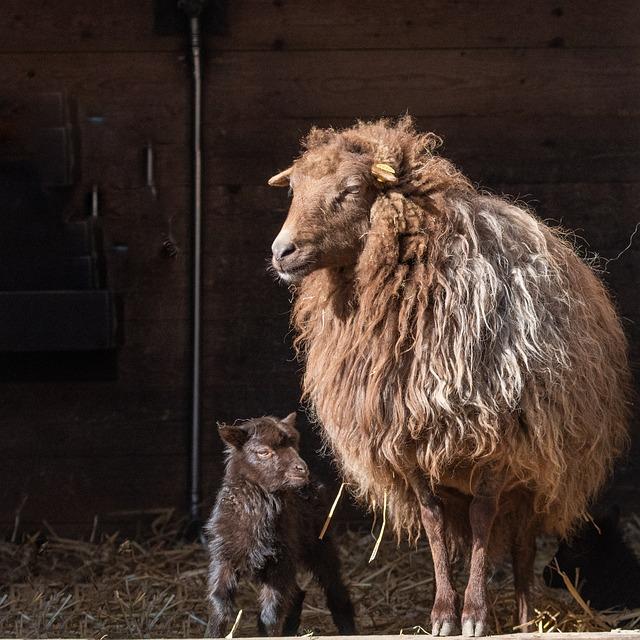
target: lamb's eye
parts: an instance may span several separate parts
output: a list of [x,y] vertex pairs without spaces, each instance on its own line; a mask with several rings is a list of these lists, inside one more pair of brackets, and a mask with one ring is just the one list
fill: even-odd
[[273,452],[271,449],[267,448],[256,449],[256,455],[260,458],[264,459],[268,458],[272,456]]

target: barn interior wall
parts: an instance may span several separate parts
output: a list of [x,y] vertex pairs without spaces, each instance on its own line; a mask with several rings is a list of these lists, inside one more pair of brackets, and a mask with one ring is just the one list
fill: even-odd
[[[205,505],[210,504],[222,461],[214,423],[268,413],[284,415],[298,406],[300,365],[293,360],[288,323],[289,293],[265,271],[270,246],[288,208],[285,192],[266,188],[265,179],[291,161],[303,133],[313,124],[341,126],[360,118],[409,113],[445,139],[443,152],[460,165],[471,178],[494,191],[508,193],[535,207],[540,215],[575,230],[587,252],[614,259],[626,246],[640,215],[640,17],[635,0],[620,0],[613,11],[597,0],[479,1],[361,2],[298,0],[236,0],[227,3],[225,33],[205,38],[204,91],[205,198],[204,239],[203,446]],[[71,1],[4,0],[0,32],[0,93],[64,92],[75,102],[80,140],[80,179],[63,214],[70,219],[86,216],[86,195],[95,183],[100,189],[110,286],[123,293],[125,342],[119,353],[117,379],[110,381],[11,381],[0,382],[0,423],[4,454],[0,472],[0,524],[9,531],[19,508],[24,526],[36,526],[45,519],[52,527],[89,531],[95,514],[115,521],[127,512],[164,507],[185,508],[189,415],[191,213],[190,208],[190,70],[185,37],[154,34],[152,1],[105,0]],[[604,277],[616,297],[630,341],[633,363],[638,363],[640,244],[635,242],[619,259],[607,263]],[[615,490],[618,501],[635,506],[633,455],[621,468]],[[146,185],[144,154],[149,141],[155,149],[156,199]],[[319,442],[305,427],[305,450],[309,456]],[[170,233],[179,251],[168,257],[162,244]]]

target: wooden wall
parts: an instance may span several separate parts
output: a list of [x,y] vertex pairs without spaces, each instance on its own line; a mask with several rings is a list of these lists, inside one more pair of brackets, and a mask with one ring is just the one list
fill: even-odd
[[[288,293],[265,272],[270,244],[286,212],[286,194],[265,187],[266,178],[289,163],[301,135],[314,123],[341,126],[360,118],[409,113],[445,139],[444,151],[475,180],[497,191],[516,195],[536,207],[541,215],[576,229],[590,250],[612,259],[625,247],[640,215],[640,18],[635,0],[604,3],[597,0],[424,0],[412,2],[316,0],[229,0],[225,35],[206,38],[205,77],[205,209],[203,410],[206,504],[210,503],[221,463],[214,422],[268,413],[286,414],[297,406],[299,365],[292,360],[288,332]],[[99,183],[104,208],[102,223],[108,247],[126,244],[128,251],[108,250],[110,284],[124,293],[126,342],[119,354],[117,381],[8,382],[0,384],[0,423],[4,453],[0,476],[0,522],[10,531],[17,506],[27,497],[21,516],[27,527],[46,519],[52,526],[88,532],[95,513],[112,520],[115,512],[185,505],[189,414],[190,292],[190,72],[184,37],[154,35],[152,1],[104,0],[4,0],[0,29],[0,89],[20,93],[64,90],[76,103],[81,140],[81,180],[64,215],[81,218],[90,184]],[[640,243],[636,243],[618,260],[610,263],[605,277],[617,296],[637,363],[640,316],[637,301]],[[156,151],[157,201],[145,185],[144,146],[150,140]],[[632,503],[634,469],[628,464],[617,485],[618,499]],[[175,259],[165,256],[161,245],[170,225],[180,251]],[[317,442],[305,431],[308,452]]]

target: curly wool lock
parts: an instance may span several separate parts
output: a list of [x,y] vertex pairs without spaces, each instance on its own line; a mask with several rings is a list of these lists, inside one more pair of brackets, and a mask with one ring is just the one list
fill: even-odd
[[295,343],[306,362],[303,391],[346,475],[362,499],[379,505],[387,491],[390,515],[399,536],[404,530],[413,539],[420,534],[419,507],[408,480],[419,469],[436,485],[448,486],[458,476],[470,485],[476,471],[486,466],[508,478],[504,501],[523,491],[529,495],[541,529],[565,536],[587,511],[590,501],[603,485],[615,458],[626,446],[629,378],[624,334],[610,297],[598,277],[583,263],[558,229],[551,229],[527,210],[498,197],[478,192],[449,162],[433,153],[439,139],[432,134],[417,134],[410,119],[361,123],[346,131],[312,130],[296,166],[305,171],[327,175],[345,151],[391,165],[396,177],[392,185],[380,187],[355,266],[314,270],[297,285],[293,321],[298,334]]

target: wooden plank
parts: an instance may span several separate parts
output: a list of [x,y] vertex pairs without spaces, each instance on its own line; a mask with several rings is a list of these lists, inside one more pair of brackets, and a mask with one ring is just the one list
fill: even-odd
[[[529,117],[508,117],[508,127],[502,117],[420,117],[417,123],[419,129],[434,131],[445,140],[440,152],[458,164],[475,181],[526,183],[549,182],[612,182],[636,180],[640,169],[640,118],[607,116],[551,116],[538,119],[534,128]],[[262,185],[273,172],[289,163],[299,152],[299,140],[313,125],[342,127],[352,125],[354,118],[306,118],[234,119],[227,115],[205,122],[205,180],[207,185]],[[85,174],[94,176],[100,187],[123,189],[144,187],[145,176],[142,157],[144,143],[137,137],[136,124],[139,114],[123,108],[124,113],[111,116],[112,136],[108,145],[96,140],[84,144],[100,151],[85,151],[83,165]],[[186,191],[191,177],[186,142],[156,144],[156,181],[159,195],[155,207],[168,213],[183,211],[188,208],[188,194],[181,204],[165,206],[163,197],[170,188],[181,187]],[[154,204],[148,192],[140,192],[139,206],[152,210]],[[118,151],[119,163],[109,162],[109,156]],[[165,121],[158,119],[157,128]]]
[[234,52],[221,55],[210,62],[205,80],[205,93],[210,117],[232,112],[237,118],[286,117],[371,117],[409,112],[417,116],[481,115],[508,118],[516,116],[587,115],[627,115],[640,113],[640,50],[609,49],[608,50],[498,50],[352,51],[347,55],[342,52]]
[[23,94],[12,94],[7,92],[7,88],[3,88],[3,92],[0,96],[0,119],[3,134],[6,130],[24,132],[36,127],[41,128],[53,128],[67,125],[69,118],[69,109],[63,94],[59,93],[48,93],[27,95]]
[[[440,152],[461,167],[473,180],[482,181],[523,183],[550,182],[615,182],[636,180],[640,169],[640,118],[607,116],[583,117],[552,116],[540,118],[533,128],[528,117],[509,117],[507,127],[503,117],[420,117],[417,122],[418,129],[434,131],[445,140]],[[273,172],[291,162],[300,152],[299,141],[312,125],[342,127],[353,124],[354,118],[285,118],[233,120],[227,116],[206,121],[204,147],[205,159],[204,168],[206,185],[263,185]],[[86,154],[83,163],[85,173],[94,174],[100,186],[122,189],[143,187],[145,178],[141,160],[142,142],[132,142],[129,131],[135,127],[136,112],[127,112],[120,120],[111,144],[102,154]],[[159,198],[155,206],[163,208],[162,194],[173,187],[188,187],[191,176],[185,143],[157,145],[156,150],[156,176]],[[122,162],[111,164],[108,170],[101,170],[108,162],[109,149],[118,149]],[[145,199],[141,193],[141,204],[149,208],[153,205],[148,191]]]
[[[309,52],[227,52],[208,60],[205,76],[205,103],[208,120],[232,114],[237,118],[349,118],[410,113],[423,117],[477,115],[500,117],[569,115],[573,116],[640,115],[640,49],[522,50],[464,50]],[[75,54],[8,54],[0,55],[0,81],[22,91],[55,91],[63,88],[84,104],[85,115],[108,118],[109,110],[128,110],[140,113],[140,139],[158,119],[168,122],[187,112],[188,88],[187,62],[172,53],[127,53],[74,55]]]
[[[100,396],[104,392],[88,391],[84,402],[76,404],[72,413],[59,401],[54,400],[48,404],[46,411],[27,411],[28,417],[21,417],[17,412],[5,410],[2,416],[11,416],[12,429],[3,434],[3,451],[6,460],[14,464],[28,464],[43,457],[57,459],[62,467],[68,457],[95,458],[110,458],[134,455],[141,467],[151,463],[147,460],[162,456],[186,457],[188,453],[188,434],[191,426],[188,411],[189,394],[187,389],[182,395],[185,401],[181,412],[174,406],[158,403],[154,406],[145,403],[143,396],[129,397],[129,404],[118,411],[106,406]],[[216,430],[216,422],[232,422],[268,414],[285,416],[299,407],[298,367],[282,358],[280,367],[287,366],[289,370],[257,373],[260,363],[252,369],[246,366],[244,376],[236,373],[233,380],[225,379],[228,369],[212,373],[203,368],[203,387],[206,396],[203,400],[202,452],[206,455],[214,455],[222,449]],[[26,394],[18,391],[15,398],[27,402]],[[306,443],[310,429],[305,425],[302,441]],[[122,402],[127,397],[121,394],[118,399]],[[171,390],[165,389],[165,395],[170,395]]]
[[[619,637],[633,639],[640,637],[640,631],[624,630],[616,630],[611,632],[560,632],[526,633],[500,634],[491,635],[490,637],[499,640],[545,640],[555,638],[559,639],[567,638],[570,640],[611,640],[612,637]],[[397,635],[361,635],[355,636],[360,640],[402,640],[407,637],[422,638],[424,634],[401,634]],[[344,640],[349,636],[333,636],[324,635],[320,636],[313,636],[326,640]],[[450,636],[451,639],[461,639],[466,636]],[[259,640],[259,638],[248,638],[245,640]]]
[[[339,56],[320,66],[314,53],[287,53],[276,63],[272,53],[225,54],[209,65],[205,111],[205,176],[207,184],[262,184],[275,168],[289,162],[298,151],[298,139],[314,123],[341,126],[352,123],[354,116],[371,117],[408,111],[419,117],[419,127],[439,132],[446,140],[445,152],[475,179],[518,182],[634,180],[638,170],[640,141],[640,98],[637,56],[611,51],[524,52],[485,51],[462,57],[463,51],[442,51],[413,53],[399,51],[367,61],[370,54],[347,52],[348,74],[338,76]],[[23,86],[25,93],[65,89],[77,99],[82,147],[81,166],[85,186],[95,182],[101,188],[138,188],[146,183],[144,147],[150,139],[155,146],[157,193],[172,187],[190,185],[188,86],[185,63],[172,54],[89,54],[80,57],[62,54],[53,56],[19,55],[12,64],[0,65],[0,80],[6,85]],[[392,72],[393,65],[418,69],[407,75]]]
[[[164,424],[175,425],[188,419],[188,401],[181,393],[176,393],[177,398],[173,398],[166,388],[152,388],[125,386],[109,383],[102,384],[70,382],[58,382],[57,384],[43,383],[33,383],[29,385],[6,383],[2,385],[3,399],[0,415],[3,424],[11,424],[15,431],[9,438],[16,453],[20,445],[18,441],[20,430],[30,422],[42,428],[44,434],[55,428],[55,439],[71,438],[74,431],[86,429],[99,439],[101,430],[109,425],[156,424],[159,430]],[[108,441],[94,443],[97,450],[105,446]]]
[[42,526],[42,521],[46,520],[54,526],[59,522],[91,522],[95,514],[102,514],[118,510],[138,510],[146,508],[180,506],[185,503],[187,457],[163,456],[148,458],[143,465],[137,456],[74,458],[58,459],[45,455],[31,458],[29,462],[14,460],[11,465],[11,473],[4,478],[0,488],[0,522],[9,524],[23,497],[28,496],[20,518],[27,525]]
[[[490,0],[479,3],[474,0],[403,2],[388,3],[383,0],[368,0],[354,4],[335,0],[319,3],[309,0],[274,2],[270,0],[236,0],[226,3],[227,27],[225,35],[208,39],[207,46],[219,50],[346,49],[532,47],[566,47],[637,46],[640,23],[636,4],[631,0],[620,0],[613,11],[607,4],[593,0],[548,0],[508,3]],[[153,2],[148,0],[133,4],[124,0],[109,0],[84,6],[70,0],[25,3],[18,0],[6,0],[3,7],[5,19],[0,27],[0,48],[5,51],[101,51],[180,50],[184,45],[184,38],[176,36],[156,36],[153,31]]]

